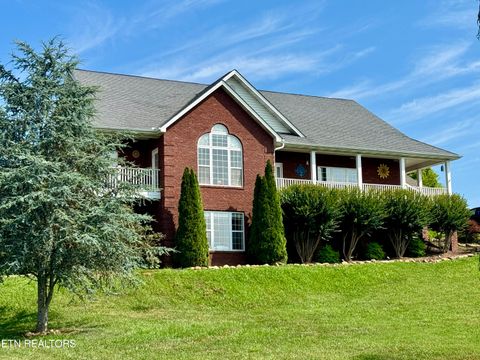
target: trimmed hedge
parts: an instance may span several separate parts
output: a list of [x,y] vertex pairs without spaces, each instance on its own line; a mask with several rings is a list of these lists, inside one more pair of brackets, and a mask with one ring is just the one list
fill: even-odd
[[[326,247],[321,245],[326,241],[330,241],[337,248],[343,249],[343,256],[348,261],[357,255],[357,244],[362,243],[360,257],[385,258],[385,251],[392,252],[394,257],[412,256],[417,257],[425,255],[425,245],[421,239],[423,228],[430,226],[436,230],[450,235],[466,226],[469,213],[464,199],[457,195],[447,195],[430,198],[413,191],[403,189],[384,192],[369,191],[361,192],[356,189],[331,189],[315,185],[293,185],[281,191],[281,199],[288,244],[298,255],[301,262],[311,262],[315,253],[319,253]],[[367,238],[378,238],[379,234],[389,240],[386,244],[367,243]],[[448,238],[445,246],[449,246]]]

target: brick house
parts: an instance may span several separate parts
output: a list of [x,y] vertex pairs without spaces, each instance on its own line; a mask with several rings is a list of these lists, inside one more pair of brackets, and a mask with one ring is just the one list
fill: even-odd
[[[136,182],[149,200],[142,210],[150,212],[157,220],[156,229],[166,234],[167,244],[172,245],[178,217],[177,209],[182,173],[186,166],[196,169],[201,188],[213,264],[235,264],[245,262],[245,245],[252,206],[254,182],[257,174],[262,173],[267,159],[275,164],[276,180],[279,188],[298,183],[314,183],[320,186],[339,187],[355,186],[364,189],[379,189],[404,188],[432,195],[451,191],[450,161],[458,159],[458,155],[410,138],[388,124],[354,101],[257,90],[238,71],[233,70],[210,85],[81,70],[77,70],[75,76],[82,84],[99,86],[95,126],[105,131],[127,131],[136,137],[123,155],[137,166],[133,168],[118,168],[119,179]],[[445,189],[427,188],[422,185],[421,168],[444,164],[447,185]],[[407,173],[418,171],[418,181],[413,181]]]

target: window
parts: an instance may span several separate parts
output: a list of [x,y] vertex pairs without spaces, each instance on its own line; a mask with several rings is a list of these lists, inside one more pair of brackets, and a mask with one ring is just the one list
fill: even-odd
[[329,167],[317,167],[317,175],[318,181],[331,182],[356,183],[357,181],[357,170],[351,168]]
[[210,250],[223,251],[244,251],[244,213],[233,212],[205,211],[205,216],[207,232],[207,236]]
[[215,185],[241,187],[243,184],[243,163],[242,146],[239,140],[234,136],[229,134],[227,128],[221,124],[217,124],[212,127],[211,132],[200,137],[198,144],[198,171],[199,183],[202,185]]

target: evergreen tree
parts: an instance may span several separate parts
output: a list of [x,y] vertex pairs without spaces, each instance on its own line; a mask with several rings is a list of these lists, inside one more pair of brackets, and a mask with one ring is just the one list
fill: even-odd
[[286,245],[280,200],[277,190],[271,162],[267,161],[264,177],[257,175],[255,186],[252,215],[252,223],[250,232],[249,253],[253,260],[259,263],[267,263],[286,262],[287,258]]
[[178,252],[176,256],[177,265],[181,267],[202,266],[207,266],[208,262],[209,248],[206,233],[206,226],[202,201],[198,181],[195,172],[191,169],[185,168],[182,179],[180,200],[179,201],[179,224],[176,236],[176,249]]
[[101,288],[105,289],[119,283],[118,279],[130,281],[135,280],[132,269],[145,265],[144,258],[162,254],[164,249],[150,243],[148,238],[150,217],[134,213],[132,209],[138,198],[131,187],[125,184],[116,188],[108,188],[106,180],[115,174],[111,164],[111,154],[119,145],[119,140],[101,134],[92,127],[91,120],[94,113],[95,88],[82,86],[73,77],[73,71],[78,63],[61,42],[54,39],[44,45],[39,53],[25,43],[18,43],[18,54],[12,57],[13,71],[0,66],[0,277],[16,274],[30,277],[37,281],[37,332],[44,333],[48,328],[48,310],[57,286],[65,287],[80,295]]

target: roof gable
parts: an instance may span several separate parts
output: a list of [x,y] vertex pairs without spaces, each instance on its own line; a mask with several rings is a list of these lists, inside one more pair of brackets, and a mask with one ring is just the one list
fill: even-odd
[[238,71],[234,70],[222,77],[205,89],[189,102],[179,111],[167,121],[160,126],[160,131],[166,132],[169,127],[219,88],[222,88],[238,102],[257,122],[274,136],[277,141],[281,141],[281,136],[278,134],[286,134],[304,137],[302,133],[277,110],[265,97],[246,81],[246,80]]

